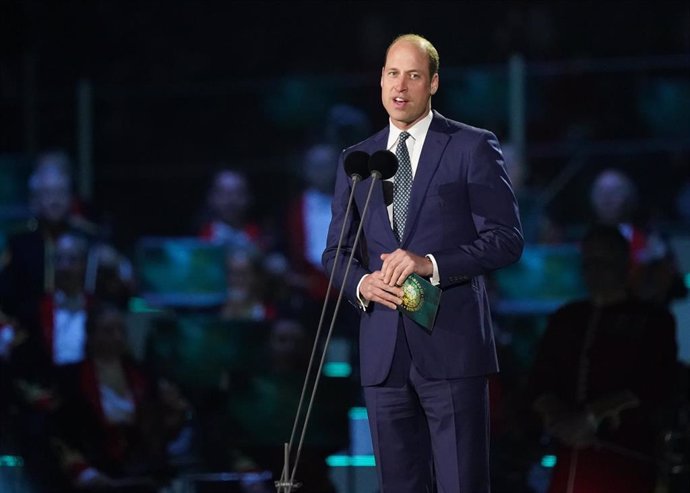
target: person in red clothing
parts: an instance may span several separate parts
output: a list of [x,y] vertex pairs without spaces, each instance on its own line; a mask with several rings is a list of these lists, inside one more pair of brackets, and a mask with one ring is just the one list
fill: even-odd
[[594,226],[582,240],[582,270],[589,292],[588,299],[567,304],[552,315],[538,349],[530,378],[532,405],[541,418],[544,429],[558,444],[557,461],[548,493],[653,493],[657,477],[657,461],[655,447],[668,406],[674,395],[677,370],[675,320],[665,307],[636,299],[629,294],[626,284],[629,262],[629,244],[614,226]]
[[200,229],[199,236],[203,239],[222,243],[233,249],[261,249],[261,230],[257,224],[249,220],[248,214],[253,200],[252,192],[246,177],[242,172],[230,169],[222,169],[215,174],[210,188],[207,194],[207,215]]
[[125,318],[119,308],[107,305],[91,308],[87,321],[87,357],[83,362],[61,369],[60,387],[63,404],[61,409],[56,413],[54,447],[61,465],[74,488],[87,490],[114,487],[124,484],[136,486],[136,491],[157,491],[157,480],[166,473],[166,445],[176,436],[190,411],[190,406],[170,382],[158,380],[128,356],[125,334]]
[[618,169],[605,169],[597,175],[592,185],[590,199],[595,218],[598,223],[615,226],[628,241],[630,246],[630,267],[628,280],[630,287],[638,297],[656,303],[667,304],[673,299],[686,297],[687,291],[675,260],[675,255],[667,241],[660,232],[640,223],[636,218],[638,203],[637,187],[631,177]]
[[305,152],[303,159],[303,178],[305,182],[304,189],[291,201],[286,219],[287,229],[286,233],[290,264],[297,274],[296,278],[311,300],[319,304],[324,300],[328,283],[328,278],[321,264],[321,255],[325,247],[327,232],[331,217],[330,207],[335,179],[336,168],[332,164],[337,161],[339,150],[332,145],[323,143],[312,146]]

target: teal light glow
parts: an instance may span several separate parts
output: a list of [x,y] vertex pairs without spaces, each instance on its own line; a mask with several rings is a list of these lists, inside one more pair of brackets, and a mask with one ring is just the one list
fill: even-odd
[[133,313],[154,313],[161,312],[161,310],[154,308],[147,304],[147,303],[143,298],[137,297],[132,297],[129,302],[129,311]]
[[326,458],[327,466],[334,467],[375,467],[375,457],[372,455],[357,455],[353,456],[345,455],[332,455]]
[[9,468],[14,467],[21,467],[24,465],[23,458],[18,456],[6,455],[0,455],[0,467],[5,467]]
[[350,364],[345,362],[331,362],[325,364],[323,368],[323,372],[324,376],[328,377],[337,378],[346,378],[350,376],[352,370]]
[[557,460],[555,455],[546,455],[542,457],[541,462],[542,467],[549,468],[553,468],[556,464]]
[[684,277],[685,284],[688,289],[690,289],[690,273],[686,273]]
[[361,420],[368,419],[367,409],[364,407],[354,407],[349,410],[348,414],[350,419],[355,420]]

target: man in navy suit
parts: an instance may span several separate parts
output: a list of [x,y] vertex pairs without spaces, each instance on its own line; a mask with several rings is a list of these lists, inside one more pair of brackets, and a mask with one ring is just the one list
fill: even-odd
[[[489,493],[488,376],[499,371],[484,276],[519,259],[524,245],[517,205],[497,139],[491,132],[452,121],[431,110],[431,97],[439,88],[438,53],[429,41],[418,35],[402,35],[389,46],[381,75],[382,103],[390,118],[388,126],[368,139],[342,152],[332,207],[333,216],[322,261],[329,272],[333,265],[342,224],[347,219],[345,239],[335,273],[335,283],[342,286],[348,299],[361,308],[360,341],[360,367],[375,452],[381,493],[420,493],[434,490],[434,480],[439,493]],[[360,182],[355,193],[355,214],[344,217],[351,185],[341,165],[346,155],[356,150],[372,153],[384,149],[397,152],[400,164],[394,180],[394,201],[386,200],[382,183],[376,184],[366,217],[361,216],[371,178]],[[402,301],[401,284],[412,272],[426,278],[443,290],[433,330],[425,329],[395,309]],[[363,228],[348,278],[343,277],[359,223]],[[411,175],[402,175],[403,164],[411,168]],[[411,189],[405,193],[405,182],[411,182]]]

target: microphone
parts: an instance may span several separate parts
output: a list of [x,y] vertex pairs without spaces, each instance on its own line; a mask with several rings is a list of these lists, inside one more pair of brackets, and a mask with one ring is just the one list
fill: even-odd
[[[330,341],[348,277],[357,245],[362,233],[363,224],[366,217],[373,189],[377,180],[385,180],[395,175],[398,167],[398,159],[392,152],[385,150],[376,151],[370,158],[366,152],[360,151],[353,151],[345,158],[344,163],[345,173],[352,178],[352,186],[338,242],[319,324],[317,329],[310,359],[289,443],[285,443],[284,454],[284,464],[280,480],[275,482],[278,491],[284,493],[291,493],[293,489],[299,485],[295,483],[295,476],[303,445],[306,431],[323,367],[328,346]],[[288,465],[296,435],[298,424],[306,392],[323,323],[329,295],[341,250],[347,221],[353,201],[356,184],[366,175],[368,171],[372,179],[364,205],[361,212],[359,224],[348,256],[342,281],[327,334],[304,418],[292,468]]]
[[379,179],[386,180],[394,176],[397,171],[398,165],[398,160],[395,154],[387,150],[379,150],[374,153],[369,160],[368,168],[372,176]]
[[[328,346],[333,330],[333,323],[331,323],[323,347],[319,366],[314,377],[314,381],[304,419],[300,420],[309,384],[312,378],[312,371],[324,323],[326,311],[335,273],[339,259],[346,227],[351,211],[357,183],[361,181],[370,174],[369,168],[370,156],[367,152],[356,150],[349,153],[344,159],[343,166],[346,173],[352,180],[352,185],[344,218],[337,246],[333,265],[330,273],[319,322],[317,327],[311,354],[302,389],[291,433],[289,442],[284,444],[284,462],[280,480],[274,483],[279,493],[291,493],[293,489],[299,487],[299,483],[295,483],[295,476],[302,449],[306,431],[323,367]],[[292,468],[290,466],[290,458],[296,438],[301,420],[301,430]],[[342,288],[333,315],[333,321],[337,312],[342,294]]]
[[359,181],[369,174],[369,162],[370,158],[369,154],[363,151],[353,151],[345,157],[344,164],[344,168],[347,175],[351,177],[355,181]]

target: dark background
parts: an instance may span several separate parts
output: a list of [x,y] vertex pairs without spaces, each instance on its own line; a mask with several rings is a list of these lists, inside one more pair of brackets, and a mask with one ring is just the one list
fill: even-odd
[[[514,182],[529,243],[540,241],[537,231],[542,215],[560,225],[571,242],[589,219],[589,188],[596,173],[605,167],[619,167],[631,175],[639,187],[640,213],[661,232],[690,232],[690,213],[679,210],[675,199],[683,184],[690,184],[690,4],[686,1],[390,1],[230,1],[0,0],[0,235],[12,230],[6,223],[26,220],[26,180],[36,156],[46,150],[62,149],[72,157],[85,213],[105,230],[118,248],[131,256],[140,237],[196,235],[205,193],[214,171],[223,163],[246,171],[254,189],[254,217],[280,225],[290,199],[300,188],[300,157],[309,144],[323,139],[326,119],[334,104],[356,105],[368,116],[372,132],[388,124],[380,99],[379,76],[386,46],[396,35],[412,31],[428,37],[441,52],[440,87],[432,106],[446,116],[495,131],[506,151],[516,144],[511,129],[509,65],[518,56],[525,64],[525,150],[521,162],[508,161],[509,172],[522,168],[522,177]],[[505,389],[521,388],[544,321],[545,310],[538,313],[495,314]],[[528,276],[541,294],[558,295],[578,266],[567,256],[561,265],[534,270],[534,250],[513,286],[522,297],[531,287],[521,282]],[[493,464],[506,485],[495,490],[515,492],[518,484],[508,472],[526,470],[524,462],[531,460],[523,441],[497,447]],[[93,100],[87,134],[92,137],[91,177],[81,174],[78,88],[90,87]],[[511,423],[518,432],[525,423]]]
[[550,214],[561,222],[579,222],[587,215],[586,189],[596,170],[605,165],[625,166],[641,183],[643,199],[666,220],[676,221],[673,194],[689,174],[690,122],[690,8],[687,2],[568,2],[471,1],[419,2],[116,1],[1,1],[0,6],[0,153],[30,159],[40,151],[59,147],[77,159],[77,84],[88,79],[93,92],[93,193],[88,201],[92,216],[111,225],[115,242],[125,247],[143,234],[180,235],[192,232],[212,170],[222,162],[247,170],[257,193],[256,215],[273,216],[299,183],[298,156],[307,143],[319,138],[328,109],[335,103],[353,103],[369,115],[373,131],[386,124],[386,116],[380,105],[378,79],[386,46],[396,34],[415,31],[433,40],[441,55],[441,88],[432,105],[447,116],[493,130],[508,144],[507,66],[512,54],[521,54],[527,65],[526,186],[541,192],[580,152],[586,157],[548,208]]

